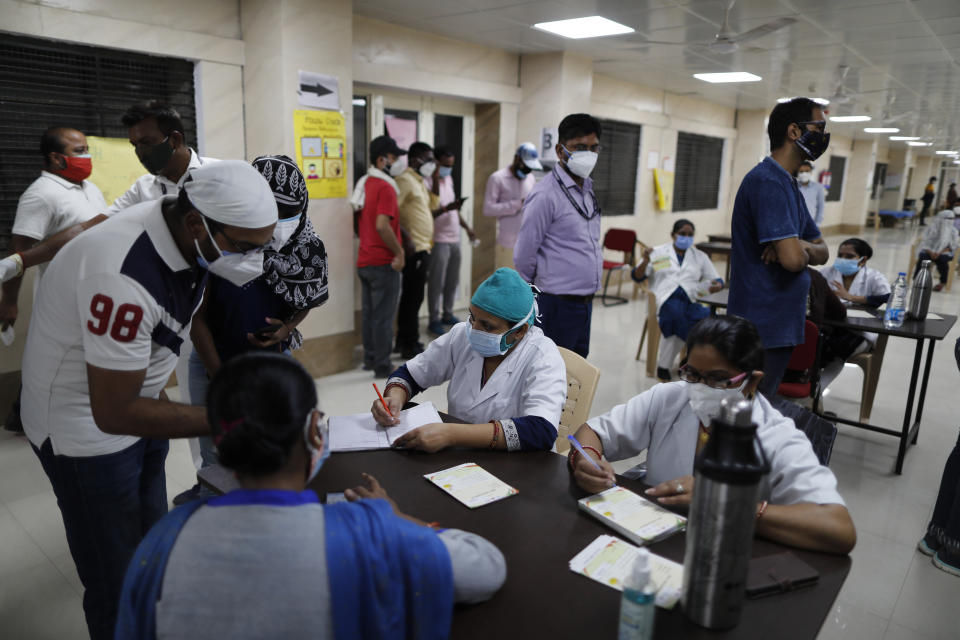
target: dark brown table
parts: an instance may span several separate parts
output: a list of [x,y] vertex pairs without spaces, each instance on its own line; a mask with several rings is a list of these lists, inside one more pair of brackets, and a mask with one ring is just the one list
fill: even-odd
[[[489,602],[456,608],[451,638],[551,638],[616,638],[621,593],[569,570],[568,562],[600,534],[617,534],[578,509],[576,500],[586,495],[570,481],[565,457],[549,452],[516,453],[452,450],[431,454],[384,450],[368,452],[338,453],[331,456],[310,486],[322,496],[358,485],[361,472],[370,472],[378,479],[403,511],[422,519],[480,534],[495,543],[506,556],[508,573],[505,585]],[[700,628],[687,620],[677,608],[670,612],[658,608],[655,632],[657,638],[742,638],[815,639],[852,565],[849,557],[794,550],[793,552],[820,572],[820,581],[813,587],[757,600],[745,600],[741,622],[735,629],[721,633]],[[421,476],[463,463],[473,461],[520,491],[515,496],[471,511]],[[651,546],[651,551],[678,562],[683,561],[684,537],[683,533]],[[784,546],[756,538],[752,551],[755,558],[785,550]],[[230,476],[214,466],[200,473],[204,482],[215,489],[223,489],[210,481]],[[622,485],[640,492],[642,483],[620,478]]]
[[715,255],[725,256],[726,261],[725,276],[725,282],[729,283],[730,277],[732,244],[731,241],[710,241],[695,244],[696,248],[704,252],[713,260]]
[[[900,328],[887,329],[883,324],[883,311],[851,305],[850,310],[863,310],[872,314],[872,318],[861,318],[849,317],[842,321],[824,320],[824,325],[856,331],[912,339],[916,344],[906,405],[901,430],[891,429],[832,415],[829,420],[899,438],[899,445],[894,473],[901,474],[908,445],[917,443],[919,430],[936,342],[943,340],[958,319],[956,315],[940,314],[941,320],[928,319],[923,321],[906,320]],[[720,308],[726,308],[729,291],[725,289],[697,299],[700,303],[708,304],[713,314]],[[916,394],[925,341],[927,345],[926,355],[919,395]],[[916,403],[915,416],[913,410]]]
[[708,242],[719,242],[732,243],[732,236],[727,234],[708,234],[707,238]]

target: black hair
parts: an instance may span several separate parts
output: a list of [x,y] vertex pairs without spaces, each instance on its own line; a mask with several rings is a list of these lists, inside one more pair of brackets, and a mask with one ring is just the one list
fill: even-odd
[[65,144],[62,137],[63,132],[71,129],[70,127],[60,126],[54,126],[45,130],[41,136],[40,141],[40,151],[45,159],[50,152],[64,153],[65,149]]
[[131,105],[121,118],[121,123],[126,127],[131,127],[151,117],[156,119],[158,129],[167,137],[175,131],[184,134],[184,129],[180,115],[173,107],[158,101],[150,101]]
[[754,324],[748,320],[730,314],[719,316],[710,316],[700,321],[691,329],[686,344],[688,356],[695,346],[709,345],[715,348],[721,356],[740,371],[748,373],[757,370],[764,370],[764,349],[758,332]]
[[558,138],[560,143],[564,144],[571,139],[596,134],[599,139],[602,133],[602,127],[600,122],[597,118],[585,113],[568,114],[560,123],[558,129]]
[[839,246],[850,245],[858,256],[862,257],[871,258],[873,254],[872,247],[867,242],[862,239],[854,237],[842,241]]
[[675,221],[671,234],[675,234],[679,232],[683,227],[688,225],[695,230],[695,225],[691,221],[687,219],[682,218]]
[[280,471],[287,463],[295,444],[303,439],[306,420],[317,404],[317,394],[313,379],[300,363],[288,356],[267,352],[252,352],[231,359],[218,370],[209,387],[206,400],[208,421],[218,449],[220,463],[241,475],[260,476]]
[[938,179],[934,176],[933,175],[930,179],[931,183],[933,181],[935,181]]
[[409,147],[408,154],[409,157],[419,157],[433,150],[429,144],[422,142],[415,142]]
[[450,157],[455,157],[455,154],[452,149],[446,146],[437,146],[434,151],[435,158],[440,159]]
[[809,98],[797,97],[787,102],[778,104],[770,113],[767,129],[771,150],[779,148],[784,144],[790,124],[810,121],[814,110],[821,106]]
[[805,160],[801,162],[799,166],[801,167],[804,166],[808,166],[812,169],[813,169],[813,165],[812,162]]

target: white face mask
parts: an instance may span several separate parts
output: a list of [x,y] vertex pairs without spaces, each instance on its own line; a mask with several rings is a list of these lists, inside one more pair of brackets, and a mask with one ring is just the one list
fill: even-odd
[[404,172],[408,165],[406,161],[398,160],[390,165],[388,172],[390,176],[395,177],[399,176],[400,174]]
[[419,169],[419,173],[424,177],[431,177],[436,169],[437,167],[436,163],[432,161],[422,164]]
[[567,159],[565,164],[573,174],[585,179],[589,177],[596,164],[598,157],[598,153],[591,151],[577,151],[571,152],[561,145],[561,146],[568,155]]
[[805,184],[809,183],[812,177],[811,172],[800,172],[797,177],[799,182]]
[[197,261],[200,266],[206,269],[212,274],[222,278],[237,286],[241,287],[263,274],[263,255],[261,250],[239,253],[223,251],[213,239],[213,235],[207,225],[205,217],[201,216],[201,220],[214,247],[220,257],[212,262],[208,262],[203,256],[197,240],[195,238],[195,247],[198,253]]
[[271,242],[271,249],[278,250],[286,245],[299,226],[302,213],[288,218],[282,219],[278,221],[274,230]]
[[720,415],[722,400],[729,398],[735,400],[744,399],[743,391],[751,378],[747,377],[739,387],[731,389],[716,389],[701,383],[694,383],[688,384],[689,401],[692,409],[704,426],[709,426],[714,418]]

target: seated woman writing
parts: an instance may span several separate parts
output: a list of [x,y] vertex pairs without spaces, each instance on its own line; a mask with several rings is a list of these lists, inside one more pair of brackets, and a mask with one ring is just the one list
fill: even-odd
[[[837,297],[846,305],[859,305],[877,308],[886,303],[891,293],[889,281],[882,273],[866,265],[873,254],[872,247],[865,241],[859,238],[850,238],[840,244],[834,264],[822,270],[822,274]],[[877,334],[831,328],[825,331],[821,359],[824,364],[821,385],[824,389],[842,372],[845,361],[855,355],[872,350],[877,340]]]
[[954,210],[944,209],[938,213],[935,221],[926,230],[920,244],[917,262],[912,278],[918,273],[924,260],[930,260],[936,264],[941,281],[934,287],[934,291],[941,291],[947,282],[950,265],[954,252],[960,244],[960,234],[954,225]]
[[577,485],[593,494],[613,486],[614,472],[607,460],[620,460],[647,452],[645,481],[654,486],[646,494],[666,505],[688,505],[695,490],[693,472],[695,455],[709,437],[711,420],[719,415],[721,401],[729,396],[753,398],[753,421],[758,425],[757,438],[773,468],[761,483],[756,529],[757,534],[788,545],[845,554],[854,547],[856,536],[852,520],[836,487],[836,479],[830,470],[819,463],[805,434],[796,428],[793,421],[779,414],[756,389],[763,375],[763,348],[754,324],[734,316],[716,316],[701,321],[691,330],[687,342],[688,357],[681,369],[681,382],[658,385],[582,425],[575,435],[601,467],[600,471],[573,451],[569,460]]
[[398,368],[390,377],[384,394],[389,414],[378,399],[373,403],[372,412],[377,423],[387,426],[396,424],[399,411],[415,395],[426,388],[447,382],[448,413],[465,422],[461,424],[439,423],[422,426],[398,437],[393,446],[434,452],[450,446],[515,450],[550,450],[554,445],[567,387],[565,367],[556,345],[533,324],[536,313],[535,299],[530,286],[513,269],[500,268],[479,286],[471,299],[469,318],[429,344],[425,351]]
[[657,378],[663,381],[671,381],[671,370],[691,327],[710,314],[705,307],[695,302],[699,295],[719,291],[724,285],[708,255],[693,246],[695,227],[689,220],[679,219],[674,224],[670,242],[645,251],[642,260],[631,273],[634,280],[640,282],[652,277],[651,287],[656,298],[658,323],[664,339],[660,343],[657,361]]
[[381,638],[392,634],[441,639],[449,635],[454,602],[477,602],[489,598],[505,581],[505,559],[498,549],[482,537],[455,529],[437,530],[400,511],[373,477],[363,473],[363,484],[345,493],[349,503],[322,506],[314,490],[305,489],[330,454],[313,379],[293,358],[261,352],[239,356],[223,365],[209,387],[207,409],[212,432],[219,447],[221,463],[236,474],[242,488],[206,501],[193,501],[170,512],[149,531],[129,565],[120,601],[116,638]]

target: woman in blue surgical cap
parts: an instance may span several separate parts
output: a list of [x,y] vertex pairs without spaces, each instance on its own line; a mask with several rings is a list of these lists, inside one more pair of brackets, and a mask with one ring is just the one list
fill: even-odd
[[534,323],[536,304],[532,289],[513,269],[500,268],[479,286],[471,299],[468,320],[456,325],[390,376],[384,395],[390,415],[377,399],[371,412],[378,423],[387,426],[398,423],[395,417],[407,401],[424,389],[447,382],[448,413],[464,423],[441,423],[425,425],[400,436],[392,445],[433,452],[452,446],[506,450],[550,450],[554,445],[567,387],[565,367],[557,347]]

